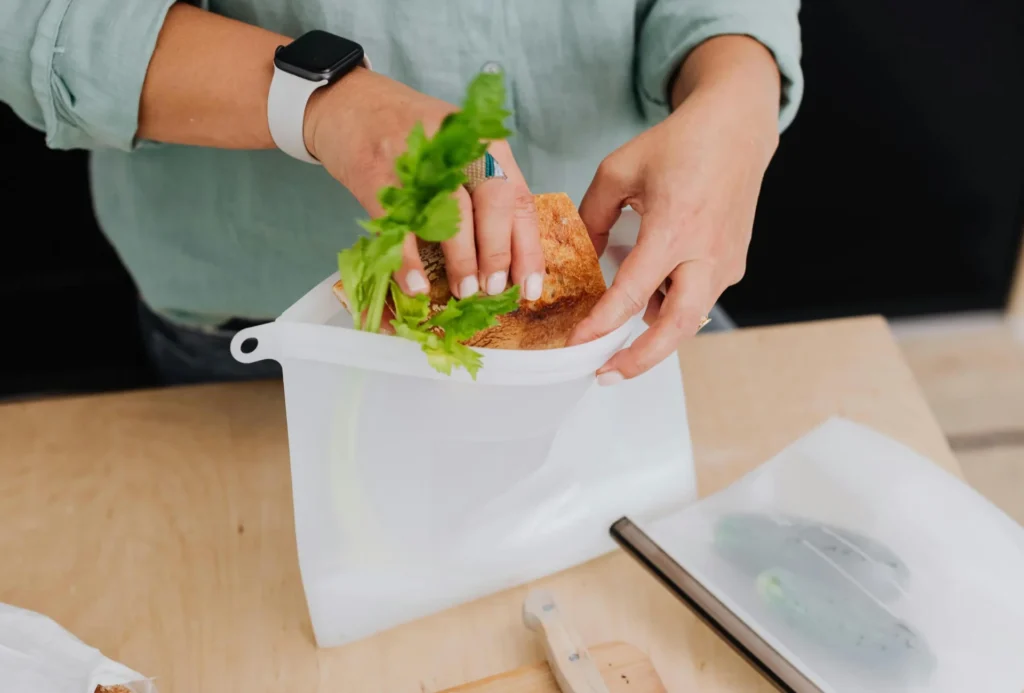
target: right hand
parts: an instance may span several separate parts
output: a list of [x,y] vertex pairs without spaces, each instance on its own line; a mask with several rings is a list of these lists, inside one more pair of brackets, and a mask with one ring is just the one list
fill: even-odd
[[[398,184],[393,162],[405,149],[407,136],[417,121],[422,122],[428,137],[436,132],[445,116],[457,107],[421,93],[377,73],[359,67],[334,84],[315,93],[307,106],[304,133],[307,150],[354,196],[373,218],[384,214],[376,196],[380,187]],[[491,295],[505,291],[509,278],[522,288],[525,299],[534,300],[540,297],[545,267],[532,195],[506,141],[491,142],[489,149],[507,175],[509,180],[491,179],[478,185],[471,196],[464,188],[455,193],[461,212],[460,232],[442,245],[451,292],[460,299],[482,290]],[[394,277],[404,292],[410,295],[428,292],[429,287],[413,233],[406,240],[402,267]]]

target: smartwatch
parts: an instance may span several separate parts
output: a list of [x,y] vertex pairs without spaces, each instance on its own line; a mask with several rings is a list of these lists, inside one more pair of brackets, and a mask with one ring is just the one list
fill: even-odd
[[348,39],[320,30],[314,30],[303,35],[289,44],[275,49],[274,72],[268,99],[268,120],[270,132],[277,147],[294,158],[313,164],[320,164],[306,149],[303,133],[306,105],[313,92],[336,81],[360,65],[370,68],[370,63],[360,45]]

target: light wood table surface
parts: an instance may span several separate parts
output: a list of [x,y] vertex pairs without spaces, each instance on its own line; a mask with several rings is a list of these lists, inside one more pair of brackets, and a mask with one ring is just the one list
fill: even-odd
[[[522,626],[520,610],[526,587],[494,595],[342,648],[319,651],[314,646],[298,570],[293,528],[282,391],[278,383],[171,389],[0,406],[0,601],[43,612],[107,655],[155,678],[161,693],[259,693],[277,691],[312,693],[419,693],[441,689],[544,659],[537,638]],[[844,415],[900,440],[957,474],[958,466],[883,320],[860,319],[705,335],[680,349],[701,494],[722,488],[831,415]],[[540,582],[553,591],[587,643],[626,641],[649,653],[670,692],[769,691],[756,673],[633,562],[618,551]]]

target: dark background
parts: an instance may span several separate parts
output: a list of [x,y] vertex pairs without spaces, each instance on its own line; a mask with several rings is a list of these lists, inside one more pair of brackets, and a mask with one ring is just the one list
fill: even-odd
[[786,132],[765,179],[745,281],[727,292],[723,303],[741,325],[865,313],[881,313],[891,317],[962,310],[1002,308],[1007,300],[1024,220],[1024,0],[804,0],[801,14],[807,93],[794,125]]
[[[727,292],[722,303],[740,325],[873,313],[894,317],[964,310],[1001,309],[1006,301],[1024,223],[1024,3],[1019,0],[805,0],[802,14],[806,92],[797,120],[784,136],[765,180],[745,281]],[[3,204],[0,297],[3,315],[0,337],[0,396],[129,388],[154,384],[138,338],[134,291],[131,280],[96,227],[89,200],[86,153],[47,151],[42,138],[0,105],[0,200]]]

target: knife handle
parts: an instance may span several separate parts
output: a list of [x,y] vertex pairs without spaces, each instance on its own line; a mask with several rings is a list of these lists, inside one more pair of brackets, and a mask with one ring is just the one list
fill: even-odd
[[534,590],[529,593],[523,605],[523,619],[526,626],[543,637],[548,661],[560,689],[564,693],[610,693],[580,636],[565,621],[552,595],[548,591]]

